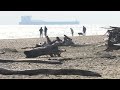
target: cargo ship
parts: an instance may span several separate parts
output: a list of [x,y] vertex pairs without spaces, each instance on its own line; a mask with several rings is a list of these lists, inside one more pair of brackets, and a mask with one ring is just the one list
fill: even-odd
[[20,20],[19,25],[73,25],[78,24],[80,23],[76,20],[77,21],[53,21],[55,22],[51,21],[51,22],[40,20],[32,20],[32,16],[21,16],[21,22]]

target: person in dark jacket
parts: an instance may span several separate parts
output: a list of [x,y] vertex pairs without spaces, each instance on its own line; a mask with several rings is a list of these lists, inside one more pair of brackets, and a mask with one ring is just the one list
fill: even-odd
[[86,35],[86,28],[87,27],[83,26],[83,35]]
[[74,30],[71,28],[70,28],[72,36],[74,35]]
[[40,32],[40,37],[43,37],[43,31],[42,26],[39,30]]
[[46,26],[44,28],[44,32],[45,38],[47,35],[47,30],[48,30]]

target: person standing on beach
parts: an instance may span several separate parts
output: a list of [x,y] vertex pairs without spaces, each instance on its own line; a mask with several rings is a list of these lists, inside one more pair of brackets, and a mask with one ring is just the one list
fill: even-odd
[[86,28],[87,27],[83,26],[83,35],[86,35]]
[[44,28],[44,32],[45,38],[47,35],[47,30],[48,30],[46,26]]
[[40,32],[40,37],[43,37],[43,31],[42,26],[39,30]]
[[74,32],[72,28],[70,28],[72,36],[74,35]]

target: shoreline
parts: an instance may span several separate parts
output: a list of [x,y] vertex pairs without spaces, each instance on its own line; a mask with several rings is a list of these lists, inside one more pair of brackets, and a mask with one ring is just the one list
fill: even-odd
[[[10,38],[6,39],[0,39],[1,40],[17,40],[30,39],[44,39],[46,37],[39,38],[35,37],[37,38],[16,38],[10,39],[12,38],[8,39]],[[80,35],[82,36],[69,36],[70,38],[83,37],[94,37],[101,36],[105,36],[106,38],[106,35],[90,35],[84,36]],[[65,36],[60,36],[60,38],[63,38]],[[55,37],[49,37],[52,38],[57,38]],[[57,37],[59,37],[58,35]]]

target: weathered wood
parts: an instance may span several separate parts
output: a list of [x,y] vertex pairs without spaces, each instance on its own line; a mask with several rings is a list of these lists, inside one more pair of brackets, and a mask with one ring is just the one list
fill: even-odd
[[62,51],[63,50],[59,50],[57,45],[47,45],[49,46],[36,48],[35,49],[27,51],[24,51],[24,55],[25,54],[27,58],[33,58],[44,55],[50,55],[51,57],[56,56],[60,57],[60,55]]
[[107,33],[109,34],[108,37],[108,42],[107,46],[108,44],[107,50],[115,49],[114,50],[120,49],[120,44],[119,46],[120,40],[120,28],[119,27],[115,27],[109,26],[113,29],[112,30],[108,30]]

